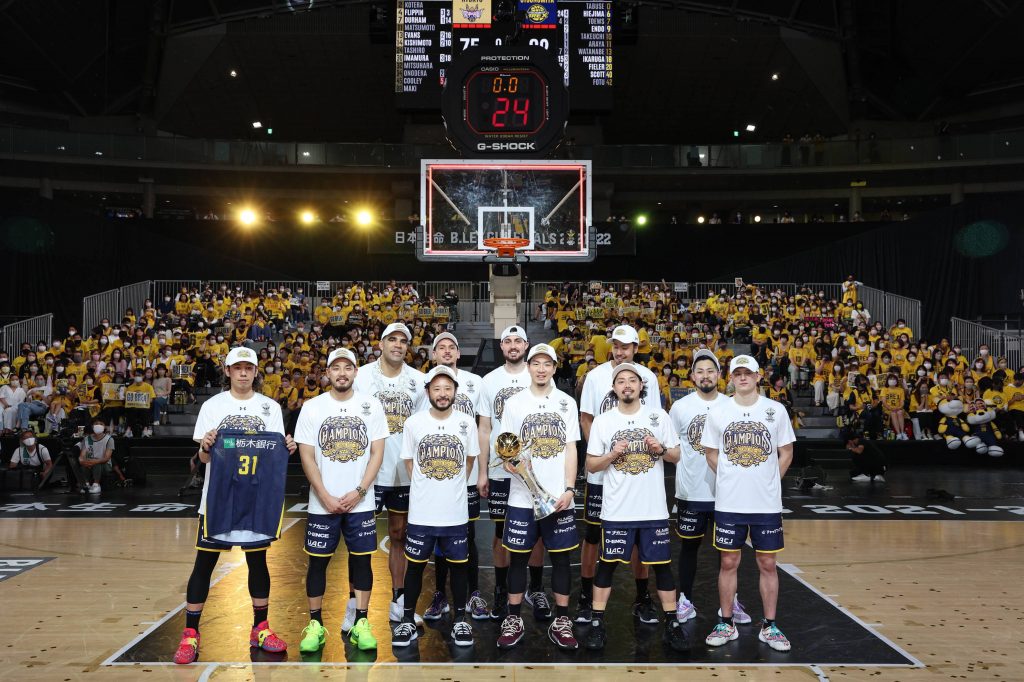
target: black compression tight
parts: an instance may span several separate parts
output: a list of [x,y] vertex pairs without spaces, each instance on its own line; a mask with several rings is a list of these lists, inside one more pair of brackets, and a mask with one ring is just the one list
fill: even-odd
[[[618,563],[599,560],[596,573],[594,580],[594,586],[598,588],[609,588],[612,584],[612,578]],[[656,587],[658,591],[674,591],[675,585],[671,570],[670,564],[654,564],[652,567],[655,573],[656,579]]]
[[[219,558],[219,552],[199,550],[188,583],[186,597],[187,602],[193,604],[205,603],[208,597],[213,572]],[[265,599],[269,597],[270,587],[270,578],[266,560],[266,550],[245,552],[248,569],[248,584],[250,596],[254,599]]]
[[[571,573],[569,552],[563,551],[549,551],[548,555],[552,565],[552,589],[555,594],[568,595],[571,590]],[[509,585],[509,594],[521,594],[525,592],[527,584],[527,569],[531,552],[510,552]]]

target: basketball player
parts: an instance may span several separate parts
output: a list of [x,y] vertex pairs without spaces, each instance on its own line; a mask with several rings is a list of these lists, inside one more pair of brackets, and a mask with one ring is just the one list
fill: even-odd
[[506,400],[501,430],[513,433],[528,447],[533,471],[542,488],[557,498],[553,513],[539,520],[535,519],[532,493],[517,475],[511,476],[509,497],[504,528],[503,547],[511,553],[509,580],[508,614],[502,623],[497,645],[503,649],[513,648],[522,638],[525,631],[521,611],[526,584],[527,563],[538,539],[542,538],[552,564],[552,582],[557,615],[548,627],[548,638],[562,649],[572,650],[579,647],[567,612],[571,586],[570,551],[578,547],[574,502],[577,461],[576,444],[580,437],[576,403],[572,397],[556,388],[554,378],[558,363],[557,351],[547,344],[537,344],[528,352],[527,365],[531,382],[529,388]]
[[[409,482],[405,467],[399,461],[405,420],[424,405],[423,374],[404,363],[412,337],[411,330],[402,322],[395,322],[385,328],[380,341],[381,355],[378,359],[365,365],[357,374],[354,386],[358,392],[372,395],[380,401],[387,417],[390,435],[386,441],[383,462],[375,484],[377,514],[388,510],[388,528],[390,544],[389,565],[392,581],[392,599],[389,609],[389,620],[401,621],[404,615],[403,587],[407,560],[401,549],[404,545],[407,522]],[[342,628],[346,633],[354,624],[356,600],[350,598]]]
[[379,401],[353,389],[358,369],[354,352],[341,347],[330,353],[327,370],[331,390],[305,402],[298,418],[296,434],[303,469],[310,484],[305,552],[309,557],[306,586],[311,619],[303,632],[299,650],[304,653],[320,651],[328,634],[323,625],[322,607],[328,565],[343,535],[348,552],[348,573],[354,590],[350,597],[356,600],[355,622],[349,633],[350,641],[362,650],[376,649],[376,643],[367,616],[373,578],[370,559],[377,547],[373,484],[382,463],[386,439],[389,435],[387,419]]
[[392,631],[392,645],[399,648],[411,644],[418,636],[415,620],[415,607],[422,585],[424,567],[438,544],[450,570],[455,611],[451,633],[452,641],[456,646],[473,646],[473,630],[466,620],[468,543],[468,509],[467,484],[474,460],[479,453],[479,441],[475,421],[472,417],[452,408],[457,396],[458,384],[455,372],[446,366],[437,366],[428,374],[425,386],[430,408],[412,415],[406,422],[401,453],[411,483],[405,553],[409,562],[404,585],[406,602],[402,621]]
[[[720,375],[720,364],[714,353],[708,349],[699,349],[694,354],[689,377],[696,387],[696,391],[675,402],[669,412],[672,425],[681,442],[681,454],[675,477],[675,490],[677,513],[676,533],[681,539],[679,567],[679,597],[677,607],[677,617],[682,623],[696,617],[696,610],[688,596],[692,596],[697,564],[697,555],[709,522],[714,520],[715,473],[708,467],[705,453],[700,441],[708,413],[730,399],[717,391]],[[733,599],[732,622],[740,624],[750,623],[751,619],[737,599]]]
[[[509,475],[502,467],[489,468],[490,456],[495,439],[502,431],[501,422],[506,401],[529,386],[530,380],[525,363],[528,346],[526,331],[521,326],[513,325],[502,331],[500,345],[505,361],[504,365],[497,367],[483,378],[487,398],[479,405],[480,461],[478,483],[479,494],[488,500],[489,516],[495,524],[495,533],[492,543],[493,562],[495,567],[495,583],[494,606],[491,611],[492,619],[503,620],[507,613],[509,553],[502,545],[505,516],[510,486]],[[536,548],[530,562],[530,588],[525,600],[533,606],[535,619],[548,620],[552,615],[549,602],[541,587],[543,550]]]
[[[459,385],[453,408],[476,420],[480,402],[485,400],[482,379],[474,373],[456,368],[461,356],[457,338],[448,331],[435,336],[432,346],[432,358],[435,365],[448,367],[455,373]],[[469,521],[468,562],[468,589],[470,594],[466,609],[473,619],[485,620],[490,618],[490,612],[479,591],[479,577],[478,552],[475,540],[475,524],[480,514],[480,500],[477,485],[479,463],[474,459],[474,466],[469,479],[471,483],[467,489]],[[448,567],[442,556],[435,552],[435,566],[436,588],[430,607],[422,614],[425,620],[437,620],[451,609],[445,595],[445,587],[448,577]]]
[[[612,358],[587,373],[583,386],[580,404],[581,413],[580,420],[584,437],[589,441],[591,426],[596,416],[615,407],[617,398],[612,388],[612,375],[614,368],[623,363],[632,363],[639,346],[639,335],[633,327],[621,324],[612,331]],[[590,471],[588,466],[585,494],[585,509],[586,533],[581,554],[581,589],[575,620],[580,623],[591,621],[590,602],[597,563],[598,545],[600,538],[603,470]],[[658,614],[648,591],[649,570],[634,553],[631,560],[635,580],[636,592],[632,612],[642,623],[658,623]],[[647,367],[637,364],[643,384],[649,388],[651,400],[656,400],[657,378]]]
[[709,646],[721,646],[739,637],[732,618],[741,548],[749,537],[756,554],[764,613],[758,639],[778,651],[790,651],[790,643],[775,623],[779,584],[775,556],[784,547],[782,523],[781,480],[792,461],[795,436],[784,405],[758,394],[759,366],[754,358],[748,355],[738,355],[730,362],[730,373],[735,390],[734,396],[708,413],[700,443],[704,447],[709,467],[716,473],[714,545],[720,552],[719,597],[721,608],[719,622],[705,640]]
[[[258,376],[256,351],[243,347],[236,347],[229,352],[225,361],[225,371],[230,390],[217,394],[202,404],[192,437],[199,445],[198,457],[208,468],[200,503],[196,545],[197,553],[192,573],[188,581],[186,603],[186,626],[174,658],[175,663],[185,664],[194,662],[198,656],[200,641],[199,625],[204,605],[208,596],[211,576],[221,552],[229,551],[234,545],[204,538],[203,529],[207,505],[207,494],[213,477],[210,450],[216,442],[218,430],[224,429],[285,434],[280,405],[255,391],[254,384]],[[288,646],[270,628],[268,622],[270,579],[266,561],[266,553],[270,540],[244,547],[249,576],[248,585],[253,607],[253,624],[250,634],[250,645],[271,652],[284,652]],[[290,435],[285,435],[285,443],[290,454],[295,452],[296,444]],[[278,509],[266,513],[281,514]]]
[[605,472],[601,513],[601,553],[595,577],[591,607],[592,621],[586,644],[588,649],[601,650],[607,639],[604,617],[616,563],[626,563],[635,550],[642,564],[653,565],[664,619],[663,641],[674,651],[686,651],[690,648],[682,626],[676,617],[676,593],[672,575],[668,512],[664,482],[664,461],[678,462],[680,454],[679,443],[667,414],[659,407],[641,403],[648,389],[643,383],[638,366],[631,363],[621,363],[613,369],[612,384],[617,400],[615,407],[595,417],[588,443],[587,470]]

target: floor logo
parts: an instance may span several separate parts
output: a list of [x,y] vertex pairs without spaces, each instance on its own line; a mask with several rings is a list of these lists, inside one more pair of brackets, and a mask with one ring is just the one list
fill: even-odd
[[0,582],[30,570],[56,558],[57,557],[0,557]]

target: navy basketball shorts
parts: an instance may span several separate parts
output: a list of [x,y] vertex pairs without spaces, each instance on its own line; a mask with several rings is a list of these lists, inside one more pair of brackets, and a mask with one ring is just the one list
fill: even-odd
[[708,525],[714,521],[714,502],[689,501],[677,499],[676,532],[677,536],[683,539],[698,539],[704,537],[707,531]]
[[584,518],[586,523],[594,525],[601,525],[601,519],[600,517],[602,505],[603,491],[603,484],[589,483],[585,484],[585,513]]
[[568,509],[554,513],[539,520],[534,519],[533,510],[512,506],[507,509],[502,545],[511,552],[530,552],[539,538],[543,539],[545,548],[551,552],[569,551],[578,547],[579,543],[574,509]]
[[385,487],[375,486],[375,499],[376,507],[375,514],[382,515],[385,509],[390,513],[407,514],[409,507],[409,486],[393,487]]
[[311,556],[333,556],[343,536],[348,552],[355,555],[372,554],[377,547],[376,522],[374,512],[366,511],[353,513],[320,515],[316,514],[308,514],[306,535],[304,551]]
[[419,563],[427,562],[437,545],[441,548],[440,555],[450,562],[457,563],[463,563],[468,561],[468,523],[455,526],[432,527],[415,524],[410,524],[406,530],[405,553],[408,560]]
[[506,511],[510,488],[510,479],[489,479],[488,510],[490,519],[494,521],[504,521],[506,516]]
[[723,523],[717,518],[714,524],[714,548],[724,551],[735,552],[740,551],[749,537],[752,546],[757,552],[768,553],[776,553],[784,550],[784,538],[781,520],[768,524],[741,524]]
[[236,544],[226,543],[210,538],[204,537],[204,515],[199,515],[195,547],[198,550],[220,552],[230,551],[235,546],[239,546],[244,552],[265,550],[269,548],[271,544],[271,540],[261,541],[257,543]]
[[606,520],[602,521],[602,539],[600,557],[601,561],[629,563],[635,545],[638,549],[639,558],[642,564],[662,564],[671,562],[669,520],[615,522]]
[[468,514],[469,521],[475,521],[480,519],[480,496],[476,485],[467,486]]

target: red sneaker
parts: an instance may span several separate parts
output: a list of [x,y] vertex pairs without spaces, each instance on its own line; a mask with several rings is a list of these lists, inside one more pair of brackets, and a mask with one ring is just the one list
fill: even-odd
[[199,647],[200,635],[195,629],[189,628],[185,628],[177,650],[174,656],[174,663],[179,664],[189,664],[197,661]]
[[286,650],[287,644],[281,639],[271,630],[267,621],[263,621],[258,625],[252,628],[250,636],[250,647],[257,647],[265,651],[272,652],[281,652]]

